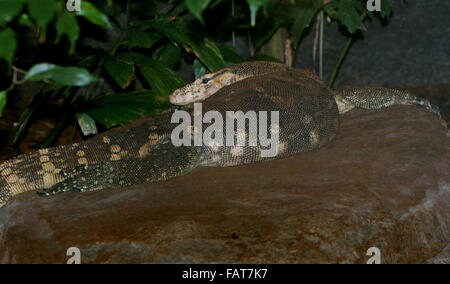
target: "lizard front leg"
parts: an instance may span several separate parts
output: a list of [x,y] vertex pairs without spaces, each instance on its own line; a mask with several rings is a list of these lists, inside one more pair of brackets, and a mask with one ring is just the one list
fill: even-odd
[[77,167],[65,173],[69,177],[65,180],[37,194],[43,196],[50,196],[69,191],[84,192],[98,190],[106,188],[118,188],[132,185],[165,180],[186,174],[198,166],[204,156],[202,152],[204,148],[200,147],[175,147],[169,141],[165,141],[169,143],[163,143],[154,147],[146,157],[104,162],[102,163]]

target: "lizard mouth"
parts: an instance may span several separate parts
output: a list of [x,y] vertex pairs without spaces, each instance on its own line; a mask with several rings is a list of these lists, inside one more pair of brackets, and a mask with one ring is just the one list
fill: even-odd
[[172,104],[176,105],[180,104],[180,99],[178,98],[183,97],[179,95],[180,91],[179,90],[175,90],[172,94],[169,95],[169,102]]
[[197,91],[192,91],[188,92],[184,91],[181,89],[175,90],[169,97],[169,101],[171,104],[178,105],[185,105],[193,103],[202,101],[216,93],[220,88],[214,87],[210,87],[201,92]]

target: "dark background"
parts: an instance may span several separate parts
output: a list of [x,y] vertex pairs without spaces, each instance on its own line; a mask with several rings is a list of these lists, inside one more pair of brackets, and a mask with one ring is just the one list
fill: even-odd
[[[337,78],[335,86],[346,85],[417,86],[450,84],[450,1],[430,0],[418,0],[400,1],[396,0],[394,4],[392,16],[386,25],[377,19],[365,22],[367,31],[360,40],[355,41],[349,52]],[[331,26],[326,24],[324,47],[324,76],[330,76],[335,63],[346,40],[335,22]],[[312,38],[315,34],[311,31],[307,38],[302,42],[296,64],[300,67],[312,67]]]

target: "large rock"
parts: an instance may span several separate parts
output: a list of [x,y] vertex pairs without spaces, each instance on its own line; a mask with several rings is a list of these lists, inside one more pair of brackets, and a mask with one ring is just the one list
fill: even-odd
[[379,247],[383,263],[449,263],[450,195],[449,190],[450,138],[449,131],[434,115],[412,107],[401,106],[377,112],[354,111],[344,116],[338,138],[320,150],[266,163],[227,168],[204,168],[186,176],[160,183],[136,186],[125,190],[108,190],[83,194],[69,193],[47,199],[38,197],[32,192],[20,196],[0,211],[0,261],[6,263],[63,263],[67,261],[66,250],[70,247],[79,247],[83,263],[161,262],[166,263],[313,263],[366,263],[366,252],[371,247]]

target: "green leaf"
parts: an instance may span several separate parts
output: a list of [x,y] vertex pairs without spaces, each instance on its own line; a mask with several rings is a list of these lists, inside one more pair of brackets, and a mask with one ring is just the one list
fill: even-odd
[[96,98],[91,102],[96,106],[86,112],[97,121],[104,125],[105,127],[110,128],[119,125],[123,125],[139,118],[152,115],[160,112],[171,105],[167,102],[161,102],[154,92],[146,90],[131,92],[132,93],[107,95]]
[[24,13],[20,16],[19,20],[19,24],[24,26],[32,28],[33,26],[33,24],[28,14]]
[[194,47],[194,52],[196,55],[209,70],[213,72],[222,69],[226,66],[226,64],[216,45],[211,41],[205,39],[205,44],[203,45],[199,45]]
[[381,0],[381,15],[383,18],[387,18],[391,15],[392,5],[391,0]]
[[208,7],[211,9],[215,8],[216,7],[220,4],[221,4],[226,1],[229,1],[227,0],[216,0]]
[[238,55],[233,47],[229,46],[224,46],[222,45],[219,47],[224,59],[227,63],[232,63],[230,64],[242,62],[245,60],[240,56]]
[[195,59],[192,67],[194,72],[194,75],[196,79],[203,76],[204,75],[208,73],[208,69],[202,64],[200,60],[196,59]]
[[145,79],[149,84],[155,92],[156,92],[161,96],[165,96],[170,94],[176,89],[186,84],[179,75],[170,69],[155,61],[151,59],[147,58],[137,63],[138,66]]
[[258,11],[262,6],[267,5],[268,1],[269,0],[246,0],[250,10],[251,16],[251,26],[254,27],[256,23],[256,16]]
[[76,116],[79,125],[84,136],[94,135],[98,133],[95,121],[94,120],[89,114],[85,113],[77,113]]
[[[314,23],[314,17],[319,9],[323,7],[322,0],[305,0],[295,4],[294,8],[289,10],[288,14],[293,18],[293,23],[290,29],[293,45],[296,47],[305,31],[306,28],[310,26],[313,21]],[[331,1],[330,3],[336,3],[339,1]]]
[[0,117],[2,117],[7,101],[7,94],[8,90],[2,90],[4,91],[0,91]]
[[51,130],[45,138],[43,142],[41,143],[40,148],[43,149],[50,147],[50,146],[56,138],[57,136],[62,130],[65,124],[65,122],[70,112],[67,108],[58,118],[57,122],[56,123],[52,128]]
[[252,38],[253,44],[255,48],[256,49],[260,48],[264,43],[271,39],[275,32],[277,31],[281,24],[281,22],[274,17],[269,17],[264,19],[258,23],[258,28],[253,30],[252,34]]
[[109,56],[105,56],[102,62],[103,66],[120,87],[124,89],[129,86],[132,81],[134,80],[135,76],[135,70],[134,66],[117,60],[113,57]]
[[51,79],[63,85],[70,86],[79,86],[77,87],[85,86],[97,80],[97,78],[93,77],[86,69],[77,67],[60,67],[54,71],[52,75],[49,79]]
[[82,0],[81,5],[81,10],[78,12],[76,14],[85,18],[89,21],[95,24],[104,28],[110,28],[111,24],[107,16],[97,9],[94,5],[90,3],[85,0]]
[[181,45],[186,51],[194,53],[210,71],[216,71],[224,68],[226,64],[222,57],[218,48],[213,42],[204,38],[200,38],[188,30],[185,26],[162,20],[153,20],[147,22],[155,29],[162,34],[166,36],[173,41]]
[[79,68],[80,67],[87,68],[93,68],[97,67],[97,62],[96,60],[100,58],[100,56],[96,54],[92,54],[90,55],[86,55],[83,57],[81,59],[78,63]]
[[84,86],[98,80],[94,77],[85,69],[77,67],[60,67],[54,71],[52,76],[48,78],[63,85],[70,86]]
[[167,15],[170,16],[180,16],[185,13],[186,9],[185,3],[183,2],[179,2],[178,4],[174,3],[175,5]]
[[75,50],[75,46],[80,34],[80,28],[77,21],[75,16],[73,14],[64,12],[63,13],[59,13],[58,18],[56,24],[57,37],[56,42],[60,42],[61,36],[66,35],[70,42],[70,51],[68,52],[73,53]]
[[137,28],[130,28],[128,31],[128,47],[131,48],[137,47],[140,48],[150,48],[162,38],[162,37],[159,33],[153,32],[144,31]]
[[292,38],[293,42],[293,46],[297,47],[300,40],[305,30],[311,23],[315,14],[317,11],[317,9],[299,8],[297,9],[296,10],[296,16],[294,20],[294,22],[291,28]]
[[135,1],[131,6],[132,9],[139,12],[152,17],[159,15],[160,15],[161,11],[165,6],[164,4],[154,0],[148,0],[144,1]]
[[347,28],[350,33],[354,33],[358,30],[363,28],[363,24],[361,18],[361,17],[358,13],[356,7],[353,2],[352,0],[342,0],[339,2],[338,9],[338,20]]
[[324,6],[324,11],[331,17],[333,17],[337,15],[337,10],[339,3],[339,1],[332,1],[330,2]]
[[19,118],[18,125],[16,132],[14,135],[13,140],[13,144],[17,144],[24,134],[26,129],[30,126],[31,119],[36,110],[34,106],[30,106],[24,110]]
[[97,78],[93,77],[86,69],[77,67],[61,67],[56,65],[45,63],[41,63],[35,65],[30,69],[24,79],[33,81],[40,80],[49,79],[66,86],[77,86],[79,87],[87,85],[97,80]]
[[22,8],[22,4],[23,4],[21,0],[0,0],[0,26],[4,25],[4,24],[9,22],[20,12]]
[[8,64],[9,68],[12,64],[12,63],[17,46],[16,34],[15,33],[12,29],[8,28],[5,29],[0,31],[0,60],[5,59]]
[[218,57],[223,59],[221,52],[219,48],[214,42],[209,39],[205,37],[204,40],[205,46],[211,51]]
[[203,21],[202,15],[203,11],[207,8],[211,1],[212,0],[185,0],[186,5],[190,12],[198,19],[204,24],[204,19]]
[[53,0],[38,0],[40,1],[32,0],[28,0],[29,14],[41,28],[44,35],[46,32],[47,26],[54,17],[56,11],[57,3]]
[[41,63],[36,65],[35,65],[30,69],[25,77],[26,80],[42,80],[48,78],[55,69],[59,67],[55,65],[47,63]]
[[170,42],[162,48],[161,49],[158,53],[157,57],[159,62],[160,62],[170,68],[174,68],[177,63],[181,60],[181,49],[171,42]]
[[145,80],[150,85],[152,89],[162,100],[167,101],[168,97],[166,96],[171,93],[176,89],[186,84],[183,79],[176,73],[162,64],[152,59],[140,54],[134,53],[124,53],[119,55],[119,60],[123,60],[127,62],[132,62],[137,65]]

